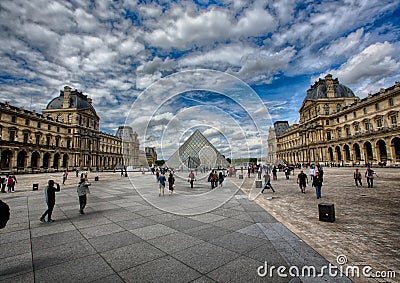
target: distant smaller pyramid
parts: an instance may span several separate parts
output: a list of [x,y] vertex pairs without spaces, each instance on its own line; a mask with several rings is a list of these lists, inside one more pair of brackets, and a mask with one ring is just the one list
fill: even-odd
[[204,136],[199,130],[196,130],[183,144],[168,160],[166,163],[167,166],[171,168],[192,169],[200,167],[209,169],[214,168],[225,168],[230,164],[224,157]]

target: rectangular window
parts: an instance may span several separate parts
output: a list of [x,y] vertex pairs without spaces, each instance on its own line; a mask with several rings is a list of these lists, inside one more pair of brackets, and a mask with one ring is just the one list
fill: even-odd
[[382,119],[378,119],[377,122],[378,129],[379,128],[383,127],[382,126]]
[[30,120],[28,119],[25,120],[25,125],[29,126],[30,122]]
[[363,110],[365,115],[366,114],[368,113],[367,108],[364,108]]
[[24,133],[23,136],[23,141],[24,143],[28,143],[28,139],[29,137],[28,133]]
[[345,121],[349,120],[348,119],[347,113],[345,116]]
[[40,128],[41,126],[41,122],[39,120],[37,123],[37,128]]
[[391,118],[391,122],[392,126],[398,125],[397,124],[397,117],[394,115],[389,118]]
[[10,131],[9,134],[9,141],[14,141],[15,139],[15,131]]
[[326,121],[326,125],[329,125],[329,122],[331,121],[327,120]]
[[365,130],[368,131],[370,130],[370,125],[367,121],[365,124]]
[[346,135],[349,136],[351,135],[350,128],[346,128]]
[[50,144],[50,138],[48,135],[46,138],[46,145],[49,146]]
[[36,135],[36,144],[39,145],[40,143],[40,135]]
[[355,127],[355,131],[358,132],[360,131],[360,128],[358,124],[356,124]]
[[11,119],[12,122],[15,123],[16,123],[16,116],[12,116]]
[[337,123],[341,122],[340,121],[338,117],[336,120],[337,120]]
[[327,139],[328,141],[331,140],[331,132],[327,132]]
[[70,148],[71,146],[71,140],[67,140],[67,148]]
[[394,98],[390,98],[389,101],[389,105],[390,107],[394,106]]
[[51,130],[51,125],[48,125],[48,130]]
[[56,147],[59,147],[59,138],[56,138]]
[[375,109],[378,111],[380,108],[379,103],[376,103],[375,105]]
[[57,132],[60,132],[60,127],[57,127]]
[[68,133],[71,133],[71,129],[68,129]]
[[355,110],[353,113],[353,117],[356,118],[357,118],[357,112]]

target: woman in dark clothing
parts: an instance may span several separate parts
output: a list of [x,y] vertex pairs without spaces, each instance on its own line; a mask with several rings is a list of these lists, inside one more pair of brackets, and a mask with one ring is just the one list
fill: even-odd
[[224,180],[224,176],[222,172],[219,172],[218,180],[219,182],[219,184],[222,188],[222,184]]
[[170,172],[169,178],[168,176],[169,189],[170,195],[172,195],[174,188],[175,179],[172,172],[171,174]]
[[322,181],[322,176],[320,176],[318,172],[315,172],[315,174],[312,183],[316,190],[316,193],[317,199],[321,198],[321,191],[322,185],[323,179]]
[[55,204],[55,193],[60,191],[60,187],[58,183],[56,184],[55,184],[54,180],[49,180],[48,182],[48,186],[46,186],[45,191],[45,197],[48,208],[41,217],[40,220],[42,222],[46,221],[45,220],[46,215],[48,215],[48,221],[46,222],[53,222],[55,221],[51,218],[52,214]]

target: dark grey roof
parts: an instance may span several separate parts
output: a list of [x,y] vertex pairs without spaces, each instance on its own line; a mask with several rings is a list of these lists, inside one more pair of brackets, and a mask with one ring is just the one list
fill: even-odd
[[[321,79],[313,85],[307,92],[307,94],[306,99],[310,99],[327,98],[327,91],[326,80]],[[355,96],[352,90],[346,86],[339,83],[337,79],[335,79],[334,81],[333,79],[334,87],[334,97],[337,98],[341,98],[345,97],[350,98]]]
[[[85,109],[90,108],[95,114],[96,112],[93,106],[87,101],[87,97],[79,93],[75,93],[73,91],[70,95],[70,103],[69,108]],[[50,101],[47,106],[46,109],[58,109],[63,108],[63,102],[64,96],[63,92],[61,92],[59,97],[57,97]]]

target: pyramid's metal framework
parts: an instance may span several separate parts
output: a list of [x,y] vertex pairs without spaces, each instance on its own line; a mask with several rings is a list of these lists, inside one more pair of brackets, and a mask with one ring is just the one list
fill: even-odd
[[169,159],[166,164],[169,168],[182,169],[205,168],[209,169],[214,168],[226,168],[229,164],[227,160],[218,151],[204,136],[199,130],[196,130],[183,144]]

